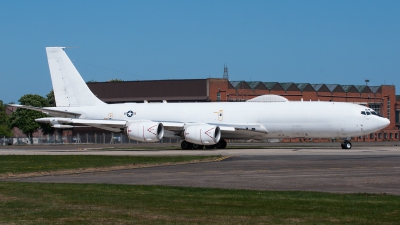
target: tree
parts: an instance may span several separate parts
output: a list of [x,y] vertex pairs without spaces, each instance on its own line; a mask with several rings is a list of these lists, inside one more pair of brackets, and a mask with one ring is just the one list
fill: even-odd
[[46,95],[47,99],[48,102],[50,107],[56,107],[56,103],[55,99],[54,90],[52,90]]
[[2,100],[0,100],[0,137],[7,136],[9,137],[13,135],[12,134],[10,127],[8,125],[8,117],[9,117],[6,113],[6,106],[4,105]]
[[[41,128],[44,134],[50,133],[50,132],[55,130],[48,124],[38,123],[34,120],[38,118],[46,117],[46,114],[36,111],[25,109],[19,108],[11,115],[9,119],[9,123],[11,127],[18,127],[22,132],[30,137],[30,141],[32,145],[32,134]],[[38,107],[48,107],[49,105],[47,99],[39,95],[35,94],[28,94],[21,97],[19,101],[22,105],[26,105]]]
[[123,82],[123,80],[121,79],[116,78],[112,79],[107,81],[108,82]]

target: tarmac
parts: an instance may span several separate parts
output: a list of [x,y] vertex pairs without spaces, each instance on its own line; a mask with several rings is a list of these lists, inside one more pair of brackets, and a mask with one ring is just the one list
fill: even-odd
[[23,178],[5,178],[1,180],[7,180],[28,182],[93,183],[127,184],[134,185],[156,185],[202,187],[260,190],[291,190],[314,191],[338,193],[380,193],[400,195],[400,148],[397,142],[373,143],[364,143],[354,142],[353,149],[347,150],[340,149],[337,143],[287,143],[265,144],[235,144],[235,148],[219,150],[166,150],[172,146],[159,144],[145,145],[146,150],[140,150],[141,145],[134,145],[135,149],[129,149],[125,146],[62,145],[58,146],[0,146],[0,155],[14,154],[19,155],[121,155],[139,156],[172,155],[216,155],[225,156],[223,160],[209,162],[117,170],[101,172],[87,172],[59,175],[34,176]]

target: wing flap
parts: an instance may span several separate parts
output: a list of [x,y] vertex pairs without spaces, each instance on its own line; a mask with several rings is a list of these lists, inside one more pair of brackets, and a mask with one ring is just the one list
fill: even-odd
[[[77,127],[81,127],[79,126],[75,126],[75,124],[80,124],[98,128],[114,132],[120,132],[125,128],[127,121],[123,120],[107,120],[85,119],[76,119],[72,118],[54,117],[46,117],[44,118],[40,118],[35,120],[36,122],[47,123],[51,123],[53,127],[58,128],[67,128],[67,126],[69,126],[68,128]],[[74,126],[67,125],[61,125],[64,124],[74,124]]]

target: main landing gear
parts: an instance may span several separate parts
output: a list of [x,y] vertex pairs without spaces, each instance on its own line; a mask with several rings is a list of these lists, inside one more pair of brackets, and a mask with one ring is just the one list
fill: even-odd
[[341,144],[341,148],[344,149],[351,149],[352,147],[352,145],[350,141],[346,140],[342,143]]
[[218,149],[222,149],[226,148],[227,144],[227,142],[225,140],[221,139],[217,144],[213,145],[200,145],[191,143],[186,141],[182,141],[181,144],[181,148],[184,150],[194,149],[197,150],[203,149],[205,147],[207,149],[212,149],[216,148]]

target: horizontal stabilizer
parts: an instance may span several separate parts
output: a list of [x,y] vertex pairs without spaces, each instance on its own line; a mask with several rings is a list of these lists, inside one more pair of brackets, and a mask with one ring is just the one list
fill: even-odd
[[60,110],[57,110],[56,107],[45,107],[43,108],[31,106],[21,105],[13,104],[9,104],[9,106],[19,108],[27,109],[41,112],[50,116],[62,117],[66,117],[71,118],[77,117],[81,115],[80,113],[68,112]]

